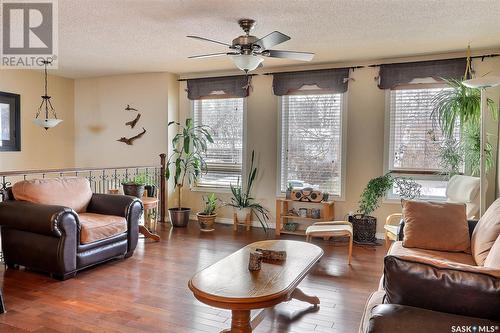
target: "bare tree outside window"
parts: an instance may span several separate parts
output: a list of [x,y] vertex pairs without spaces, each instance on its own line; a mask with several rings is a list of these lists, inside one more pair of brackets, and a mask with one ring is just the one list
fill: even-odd
[[330,193],[334,195],[341,195],[341,169],[342,143],[341,139],[342,127],[342,94],[319,94],[317,95],[290,95],[282,97],[282,137],[281,190],[285,192],[288,181],[294,181],[295,185],[301,183],[305,186],[310,186]]

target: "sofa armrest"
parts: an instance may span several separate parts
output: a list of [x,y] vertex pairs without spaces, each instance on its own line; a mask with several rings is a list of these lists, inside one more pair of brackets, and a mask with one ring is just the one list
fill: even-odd
[[111,194],[93,194],[90,202],[87,208],[87,211],[92,213],[125,217],[127,221],[127,256],[131,256],[135,249],[138,241],[139,228],[138,224],[143,212],[143,204],[139,199],[131,196]]
[[22,201],[9,200],[5,202],[0,203],[0,225],[14,229],[50,236],[61,237],[64,232],[66,223],[76,224],[79,231],[79,221],[75,212],[71,209],[63,206],[47,205],[43,205]]
[[492,320],[500,320],[500,271],[487,268],[443,261],[424,257],[387,255],[384,260],[384,286],[388,303],[412,306],[459,315],[484,318]]
[[87,212],[99,214],[119,216],[127,218],[130,209],[134,203],[140,202],[140,200],[136,198],[131,196],[112,194],[98,194],[94,193],[87,208]]
[[[364,333],[390,333],[394,332],[417,333],[425,332],[430,333],[455,332],[464,332],[464,330],[458,330],[462,327],[470,327],[470,331],[474,332],[471,327],[475,326],[488,327],[488,328],[498,326],[500,323],[494,321],[472,317],[457,315],[434,311],[408,306],[392,304],[382,304],[377,306],[373,309],[369,320],[368,327]],[[484,329],[483,332],[488,332]]]

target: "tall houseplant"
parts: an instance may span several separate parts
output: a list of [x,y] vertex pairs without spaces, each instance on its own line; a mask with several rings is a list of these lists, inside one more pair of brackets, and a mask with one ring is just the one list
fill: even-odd
[[269,216],[269,210],[256,201],[251,195],[251,191],[257,174],[257,169],[254,165],[254,160],[255,154],[252,150],[250,169],[244,189],[240,184],[236,185],[230,185],[232,195],[231,200],[227,205],[233,207],[237,216],[248,216],[248,214],[255,214],[264,230],[267,232]]
[[[465,164],[465,169],[466,173],[474,176],[479,176],[480,144],[480,126],[481,104],[481,94],[480,89],[471,88],[466,86],[460,80],[452,79],[444,80],[450,89],[445,89],[436,95],[432,101],[433,107],[431,118],[436,125],[439,126],[446,138],[441,151],[441,155],[446,171],[452,174],[461,168],[461,163]],[[491,144],[487,141],[486,146],[486,169],[488,170],[492,168],[494,164],[492,148]],[[493,100],[487,98],[487,106],[495,120],[497,116],[497,110]],[[460,133],[460,140],[455,140],[457,129]]]
[[169,214],[172,225],[176,227],[185,227],[189,220],[190,208],[182,207],[182,189],[186,182],[190,185],[197,181],[206,167],[204,159],[207,148],[207,142],[213,143],[212,137],[207,126],[195,126],[192,119],[187,118],[184,126],[177,122],[170,122],[167,126],[177,126],[179,131],[172,140],[173,153],[168,158],[166,169],[166,175],[167,180],[173,178],[174,186],[178,196],[178,206],[174,208],[169,208]]

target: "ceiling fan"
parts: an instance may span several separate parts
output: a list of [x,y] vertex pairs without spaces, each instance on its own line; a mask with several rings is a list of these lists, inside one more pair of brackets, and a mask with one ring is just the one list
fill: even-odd
[[282,58],[304,61],[311,61],[315,53],[291,51],[273,50],[271,48],[286,41],[290,40],[290,37],[278,31],[274,31],[267,35],[261,38],[251,35],[250,32],[254,27],[256,22],[252,19],[242,19],[237,22],[244,31],[246,33],[234,39],[231,44],[193,35],[187,37],[219,44],[226,46],[230,49],[226,52],[198,55],[187,57],[194,59],[224,56],[230,56],[236,66],[247,73],[262,65],[263,57]]

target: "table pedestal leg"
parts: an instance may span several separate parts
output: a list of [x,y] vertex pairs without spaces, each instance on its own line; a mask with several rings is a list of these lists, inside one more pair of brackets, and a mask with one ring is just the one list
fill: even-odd
[[221,333],[250,333],[252,332],[252,328],[250,318],[250,310],[232,310],[232,312],[231,329],[222,331]]
[[312,304],[316,306],[316,305],[320,304],[320,302],[319,298],[315,296],[311,296],[306,294],[298,288],[296,288],[292,293],[290,298],[293,299],[295,299]]

